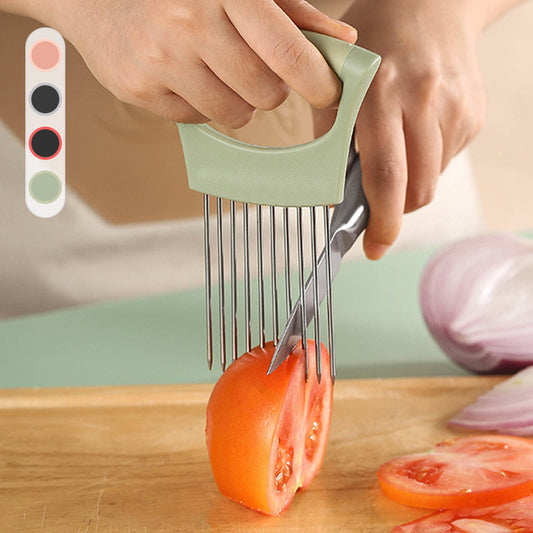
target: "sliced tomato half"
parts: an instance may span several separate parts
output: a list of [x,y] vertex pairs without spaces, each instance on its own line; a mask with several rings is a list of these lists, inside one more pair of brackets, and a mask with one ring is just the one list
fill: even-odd
[[527,439],[500,435],[481,435],[454,439],[440,443],[428,452],[404,456],[391,460],[380,467],[377,474],[383,492],[389,497],[397,502],[412,506],[436,509],[452,509],[489,506],[511,501],[529,495],[533,490],[533,442]]
[[393,528],[392,533],[533,533],[533,495],[512,502],[496,506],[475,509],[453,510],[440,511],[400,526]]
[[208,403],[206,433],[210,462],[217,486],[224,495],[246,506],[270,515],[278,515],[289,506],[297,490],[308,485],[318,472],[324,457],[330,424],[333,388],[330,378],[329,357],[325,348],[321,345],[322,380],[318,383],[315,370],[315,342],[308,341],[309,378],[306,384],[304,351],[300,343],[277,370],[267,377],[267,371],[275,348],[272,342],[266,344],[264,348],[257,347],[243,355],[231,364],[215,385]]

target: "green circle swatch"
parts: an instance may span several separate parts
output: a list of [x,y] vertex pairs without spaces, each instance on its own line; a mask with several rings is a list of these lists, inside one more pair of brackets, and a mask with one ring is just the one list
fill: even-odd
[[41,203],[50,203],[56,200],[60,196],[62,188],[62,184],[59,178],[55,173],[48,171],[42,171],[35,174],[31,179],[29,185],[29,191],[32,197],[37,201]]

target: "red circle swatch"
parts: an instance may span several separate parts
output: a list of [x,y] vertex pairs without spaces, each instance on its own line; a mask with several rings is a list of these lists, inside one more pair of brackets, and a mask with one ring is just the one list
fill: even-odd
[[47,40],[41,40],[34,44],[31,50],[30,55],[33,65],[42,70],[51,70],[59,63],[60,57],[60,51],[58,47],[54,42]]

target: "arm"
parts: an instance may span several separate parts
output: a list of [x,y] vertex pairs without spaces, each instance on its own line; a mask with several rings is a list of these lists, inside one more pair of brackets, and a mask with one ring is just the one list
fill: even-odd
[[299,27],[324,33],[353,42],[356,38],[356,31],[344,23],[331,19],[302,0],[111,0],[0,0],[0,9],[31,17],[60,31],[78,50],[97,79],[119,99],[145,108],[164,117],[181,122],[204,122],[211,119],[231,127],[240,127],[250,121],[256,109],[274,109],[286,99],[290,88],[294,89],[315,106],[324,107],[336,104],[341,90],[340,82],[320,54],[299,31]]
[[485,93],[476,55],[477,40],[483,29],[507,10],[517,4],[520,0],[356,0],[345,16],[345,20],[356,25],[359,32],[358,44],[383,55],[382,65],[364,102],[357,123],[357,141],[362,163],[364,188],[370,205],[371,216],[364,240],[365,252],[370,259],[377,259],[383,255],[399,234],[403,213],[414,210],[432,201],[439,175],[451,159],[469,143],[481,128],[485,113]]

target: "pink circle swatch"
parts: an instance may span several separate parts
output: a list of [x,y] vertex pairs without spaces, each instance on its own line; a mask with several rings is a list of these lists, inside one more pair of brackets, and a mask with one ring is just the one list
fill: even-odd
[[43,40],[34,44],[31,50],[30,54],[32,62],[36,67],[42,70],[51,70],[59,63],[60,57],[60,51],[57,45],[51,41],[47,40]]

